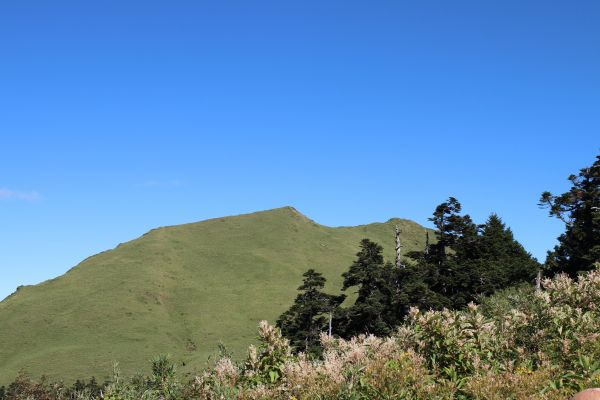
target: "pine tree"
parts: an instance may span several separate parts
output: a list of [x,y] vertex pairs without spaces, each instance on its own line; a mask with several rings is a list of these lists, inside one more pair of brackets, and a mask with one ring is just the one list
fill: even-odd
[[279,318],[276,323],[281,330],[283,336],[289,339],[291,344],[295,349],[310,353],[318,353],[319,349],[319,339],[320,333],[326,330],[330,316],[339,306],[345,298],[345,295],[331,295],[322,292],[327,279],[313,269],[310,269],[303,274],[304,279],[302,285],[297,289],[300,291],[290,309],[283,313]]
[[569,191],[560,195],[553,195],[549,192],[544,192],[541,196],[539,205],[549,209],[549,215],[557,218],[564,222],[566,226],[565,232],[558,237],[559,243],[548,253],[545,266],[551,275],[560,272],[565,272],[573,276],[582,271],[591,270],[595,262],[600,262],[600,154],[592,166],[581,169],[578,175],[572,175],[567,179],[572,183]]
[[409,256],[416,262],[416,266],[408,269],[399,280],[403,284],[396,302],[424,308],[462,308],[481,295],[488,295],[501,288],[524,281],[532,281],[539,265],[514,238],[511,230],[504,225],[498,216],[493,213],[484,225],[479,226],[474,223],[469,215],[461,215],[462,207],[456,198],[450,197],[447,201],[436,207],[431,220],[437,228],[436,233],[437,243],[427,245],[423,252],[409,252]]
[[464,306],[473,299],[471,295],[473,280],[473,265],[469,262],[476,252],[477,228],[469,215],[460,215],[462,207],[459,201],[451,196],[447,201],[438,205],[430,219],[437,228],[436,233],[437,243],[430,245],[430,253],[422,258],[425,262],[424,269],[428,271],[428,284],[431,290],[441,296],[434,303],[448,304],[451,308],[459,308]]
[[476,273],[478,277],[475,287],[477,294],[488,295],[499,289],[523,282],[533,283],[540,266],[538,262],[526,251],[520,243],[515,240],[512,232],[496,214],[491,214],[485,224],[480,226],[480,234],[478,239],[476,260],[479,264]]
[[360,244],[360,250],[357,254],[357,258],[346,272],[342,274],[344,279],[342,290],[347,290],[352,287],[358,287],[356,301],[346,312],[346,322],[344,335],[348,337],[363,333],[369,333],[381,336],[389,334],[391,330],[396,324],[398,319],[394,312],[392,304],[395,290],[395,269],[390,263],[384,263],[381,246],[367,239],[363,239]]
[[[400,283],[400,287],[394,298],[394,307],[397,313],[398,320],[401,321],[408,313],[410,307],[416,307],[420,309],[434,309],[451,308],[452,304],[448,298],[434,290],[439,280],[439,270],[436,264],[429,263],[422,259],[415,264],[409,264],[403,270],[399,271],[398,280]],[[415,257],[415,252],[410,253]]]
[[429,219],[436,227],[436,231],[437,243],[430,247],[433,251],[430,260],[437,262],[440,267],[443,267],[447,260],[446,250],[453,245],[456,240],[456,232],[461,225],[459,213],[461,212],[462,207],[456,198],[450,197],[447,201],[437,206],[433,214]]

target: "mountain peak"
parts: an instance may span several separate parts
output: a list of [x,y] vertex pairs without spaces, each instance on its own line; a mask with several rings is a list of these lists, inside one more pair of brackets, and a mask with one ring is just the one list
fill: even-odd
[[[109,374],[116,354],[128,354],[127,358],[118,360],[125,374],[132,374],[140,363],[156,354],[169,353],[186,365],[185,373],[204,363],[222,342],[239,355],[254,338],[256,324],[263,319],[274,321],[292,303],[303,274],[308,268],[317,268],[328,280],[328,290],[334,292],[342,287],[342,274],[352,262],[361,239],[368,238],[382,245],[386,259],[394,258],[394,234],[389,224],[376,223],[350,227],[330,227],[315,223],[291,205],[274,209],[154,229],[148,234],[85,260],[66,274],[38,285],[27,287],[0,303],[0,386],[9,383],[24,366],[34,377],[49,372],[52,379],[72,380],[93,375],[103,377]],[[425,244],[425,228],[407,221],[403,226],[403,245],[406,251],[422,249]],[[111,323],[98,324],[99,317]]]

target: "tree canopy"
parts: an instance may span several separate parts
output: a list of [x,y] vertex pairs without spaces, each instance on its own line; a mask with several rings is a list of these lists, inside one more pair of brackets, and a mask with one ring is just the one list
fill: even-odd
[[468,214],[462,214],[462,206],[456,198],[451,198],[437,206],[430,219],[436,227],[434,244],[428,242],[423,250],[409,253],[407,262],[393,264],[384,260],[382,246],[368,239],[362,239],[354,261],[342,275],[343,281],[342,291],[355,290],[355,302],[347,308],[340,307],[344,297],[322,293],[326,279],[311,269],[304,274],[304,283],[297,289],[301,291],[291,308],[280,317],[277,323],[296,349],[313,352],[318,344],[319,333],[326,330],[326,314],[335,309],[334,322],[334,334],[348,338],[363,333],[368,333],[380,336],[389,335],[402,321],[412,306],[424,309],[461,308],[481,296],[491,295],[498,290],[525,282],[532,283],[540,265],[515,239],[512,232],[496,214],[491,214],[485,223],[476,225]]
[[558,237],[558,244],[548,253],[545,265],[547,272],[551,275],[561,272],[574,276],[579,272],[593,269],[594,262],[600,262],[600,155],[598,155],[595,162],[589,167],[582,168],[577,175],[571,175],[567,178],[571,183],[571,190],[559,195],[554,195],[549,192],[542,193],[539,204],[541,207],[548,208],[550,216],[558,218],[565,223],[565,232]]
[[332,295],[322,292],[326,282],[324,277],[313,269],[310,269],[303,274],[304,279],[302,285],[298,287],[299,293],[290,309],[283,313],[279,318],[276,323],[281,330],[283,335],[289,339],[291,344],[295,349],[310,353],[318,351],[318,346],[320,333],[325,330],[328,322],[329,314],[334,312],[344,300],[345,295]]
[[383,335],[388,334],[395,324],[396,319],[393,313],[394,271],[392,264],[384,262],[382,254],[383,248],[378,244],[367,239],[363,239],[360,243],[360,251],[356,254],[357,258],[342,276],[344,278],[342,290],[347,290],[353,287],[357,287],[357,297],[355,303],[346,310],[344,335],[349,337],[361,333],[371,333],[377,335]]

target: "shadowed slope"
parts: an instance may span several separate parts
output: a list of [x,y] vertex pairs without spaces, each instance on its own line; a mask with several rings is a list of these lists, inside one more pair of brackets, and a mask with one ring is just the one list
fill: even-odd
[[0,384],[7,384],[22,367],[34,375],[44,374],[69,381],[94,375],[101,378],[110,374],[113,361],[118,361],[125,375],[136,372],[136,368],[146,368],[151,357],[161,353],[170,353],[180,366],[178,370],[187,371],[202,367],[208,356],[215,352],[220,341],[240,357],[247,345],[254,341],[257,322],[262,319],[273,320],[292,303],[303,272],[312,266],[328,278],[328,290],[335,293],[341,286],[341,275],[354,259],[361,238],[368,238],[383,244],[387,260],[393,260],[393,228],[397,223],[403,230],[404,252],[424,247],[425,229],[411,221],[398,219],[361,226],[332,228],[317,224],[290,207],[279,209],[156,229],[135,240],[89,258],[62,276],[38,285],[24,287],[0,303]]

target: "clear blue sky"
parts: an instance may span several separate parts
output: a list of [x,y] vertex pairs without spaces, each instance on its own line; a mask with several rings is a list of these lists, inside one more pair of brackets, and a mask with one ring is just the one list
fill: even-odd
[[535,205],[542,190],[561,192],[568,188],[566,176],[591,163],[600,148],[600,2],[596,1],[220,1],[55,1],[3,1],[0,9],[0,299],[13,291],[17,285],[36,283],[61,274],[86,257],[136,237],[155,227],[290,205],[325,225],[352,225],[403,217],[425,224],[435,206],[452,194],[479,223],[491,212],[499,213],[530,252],[542,259],[563,227]]

